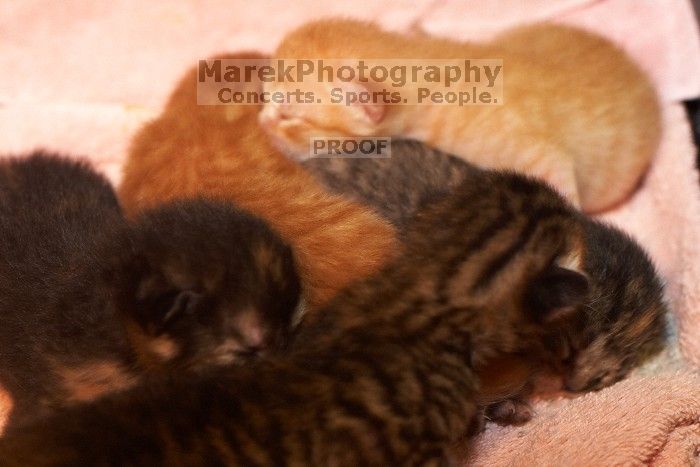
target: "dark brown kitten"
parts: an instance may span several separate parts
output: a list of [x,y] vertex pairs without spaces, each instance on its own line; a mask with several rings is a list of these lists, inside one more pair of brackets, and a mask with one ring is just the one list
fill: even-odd
[[[189,378],[167,378],[60,413],[0,441],[0,465],[262,465],[323,466],[398,465],[407,466],[445,465],[446,447],[467,433],[474,420],[476,383],[472,368],[501,354],[519,353],[540,346],[549,329],[570,319],[588,293],[588,280],[578,270],[582,256],[581,219],[548,187],[523,177],[488,174],[459,186],[450,195],[420,210],[406,232],[405,253],[382,271],[339,294],[313,322],[303,323],[288,352],[245,366],[221,368]],[[488,188],[494,195],[482,196]]]
[[175,203],[149,211],[129,224],[123,219],[111,185],[85,164],[37,152],[26,159],[10,159],[0,163],[0,321],[0,384],[13,398],[9,429],[67,404],[89,401],[105,393],[134,386],[144,372],[195,370],[218,364],[226,364],[285,342],[300,292],[290,250],[262,222],[221,202],[193,201]]
[[223,201],[194,199],[171,202],[146,211],[134,218],[122,244],[109,244],[100,254],[111,268],[105,270],[103,285],[110,290],[111,305],[125,324],[131,347],[135,350],[141,367],[154,370],[179,371],[199,371],[213,365],[224,365],[286,345],[300,300],[300,286],[291,250],[263,221],[242,211]]
[[[648,356],[661,348],[665,331],[664,316],[666,311],[661,283],[651,262],[641,247],[627,235],[613,227],[580,215],[580,221],[584,227],[583,269],[590,281],[591,288],[589,297],[581,306],[583,311],[574,326],[553,334],[550,339],[552,362],[565,376],[567,388],[575,391],[599,389],[618,381]],[[414,141],[398,140],[392,143],[392,159],[357,159],[339,158],[307,160],[302,164],[331,189],[370,206],[397,226],[401,233],[421,203],[444,195],[466,180],[479,184],[481,177],[510,178],[508,173],[486,172],[457,158]],[[505,397],[506,407],[493,407],[492,417],[500,421],[524,421],[530,413],[521,407],[519,412],[507,412],[515,408]],[[518,368],[514,381],[519,388],[523,366],[501,361],[496,367]],[[485,190],[481,196],[493,198],[497,185]],[[488,368],[488,379],[503,379],[493,374],[499,368]],[[478,207],[466,205],[461,208],[476,213]],[[509,391],[498,390],[505,395]]]

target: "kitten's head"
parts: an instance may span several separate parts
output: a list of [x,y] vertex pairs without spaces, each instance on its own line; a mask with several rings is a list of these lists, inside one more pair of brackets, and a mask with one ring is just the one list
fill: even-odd
[[300,288],[290,248],[260,220],[223,202],[192,200],[171,203],[144,213],[132,223],[124,251],[114,251],[109,281],[115,289],[113,295],[118,314],[125,322],[128,333],[140,362],[151,369],[198,369],[213,365],[231,363],[283,345],[288,337],[300,296]]
[[584,314],[580,316],[576,325],[565,331],[563,335],[552,338],[552,343],[564,362],[565,386],[574,391],[601,389],[616,382],[624,377],[635,367],[662,348],[665,332],[665,314],[667,309],[663,299],[663,289],[654,267],[643,250],[629,236],[610,226],[589,220],[585,225],[586,252],[584,269],[590,279],[591,287],[590,296],[583,305]]
[[[277,148],[289,156],[297,160],[309,159],[311,139],[315,137],[330,138],[343,138],[380,135],[386,106],[379,104],[357,104],[349,105],[290,103],[266,103],[259,115],[259,122]],[[346,88],[355,87],[352,83],[304,83],[304,89],[320,94],[329,94],[329,86]],[[265,83],[265,91],[280,92],[294,91],[287,83]]]
[[[301,91],[301,97],[288,99],[286,103],[267,102],[259,116],[259,122],[279,149],[295,159],[303,160],[309,157],[309,146],[311,137],[340,137],[381,136],[389,106],[383,103],[381,97],[371,102],[350,102],[346,99],[339,100],[338,96],[345,96],[352,92],[357,96],[370,91],[380,91],[386,87],[372,81],[370,76],[368,80],[355,79],[348,81],[339,79],[335,72],[346,64],[356,69],[358,59],[363,59],[369,68],[371,58],[385,56],[372,49],[375,44],[384,44],[383,38],[397,40],[395,36],[382,30],[374,24],[355,20],[336,18],[309,22],[290,32],[282,41],[275,52],[274,60],[303,57],[324,60],[324,66],[333,70],[330,77],[327,72],[320,81],[317,73],[305,77],[302,82],[285,80],[264,83],[264,91],[272,93],[281,92],[284,96]],[[328,104],[333,90],[333,104]],[[293,59],[287,64],[297,64]],[[316,102],[320,97],[324,104]],[[309,101],[306,96],[313,96]]]
[[[407,252],[413,264],[421,268],[424,279],[418,287],[426,288],[435,301],[455,311],[467,310],[463,317],[472,333],[473,345],[472,357],[477,367],[494,356],[539,349],[550,331],[575,318],[581,313],[581,305],[589,295],[589,280],[583,269],[583,231],[580,217],[556,192],[541,182],[514,174],[484,173],[483,177],[467,180],[446,196],[421,208],[409,225],[406,238]],[[448,326],[444,332],[448,337],[452,332]],[[457,329],[461,326],[454,322],[452,328]]]

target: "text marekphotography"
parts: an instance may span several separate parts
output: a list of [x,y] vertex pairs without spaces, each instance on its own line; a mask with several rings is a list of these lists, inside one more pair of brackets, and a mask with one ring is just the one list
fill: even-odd
[[499,105],[503,103],[503,64],[501,59],[288,59],[214,59],[200,60],[198,66],[197,97],[199,105],[231,105],[275,103],[279,104],[346,105],[375,103],[389,105]]

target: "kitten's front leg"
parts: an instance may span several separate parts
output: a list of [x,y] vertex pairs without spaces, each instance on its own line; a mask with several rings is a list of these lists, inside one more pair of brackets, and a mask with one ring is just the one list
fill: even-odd
[[534,416],[534,411],[526,401],[518,398],[514,398],[496,402],[486,406],[480,407],[471,424],[467,436],[477,436],[485,430],[487,420],[502,426],[515,425],[521,425],[529,421]]
[[525,396],[532,391],[531,377],[534,371],[532,365],[527,359],[513,355],[505,355],[488,361],[478,372],[480,382],[478,396],[478,401],[482,417],[486,420],[495,422],[501,425],[520,425],[530,420],[533,415],[533,410],[525,400]]
[[485,418],[498,424],[503,426],[508,425],[521,425],[532,419],[534,413],[533,410],[527,402],[519,398],[512,398],[492,404],[484,408]]

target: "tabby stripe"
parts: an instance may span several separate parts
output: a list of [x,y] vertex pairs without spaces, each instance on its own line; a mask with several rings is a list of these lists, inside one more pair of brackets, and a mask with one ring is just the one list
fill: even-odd
[[470,290],[473,292],[484,289],[489,286],[495,277],[523,248],[529,241],[534,233],[540,221],[530,218],[524,229],[519,233],[515,242],[502,254],[489,262],[478,276],[476,281],[471,285]]
[[[361,306],[376,310],[385,310],[399,301],[405,292],[414,288],[414,279],[404,274],[399,274],[393,273],[390,280],[389,287],[385,287],[382,294],[379,297],[373,289],[369,289],[371,301],[367,304],[367,293],[362,296],[358,297],[358,300],[353,300],[354,310]],[[395,273],[395,269],[388,270]]]
[[295,430],[299,438],[296,441],[296,447],[301,446],[304,461],[308,464],[312,464],[314,457],[314,445],[315,445],[313,437],[311,435],[311,430],[305,429]]
[[472,285],[471,290],[476,291],[488,287],[492,281],[497,275],[516,255],[529,242],[539,225],[545,221],[563,213],[562,209],[543,208],[532,213],[528,218],[528,222],[517,238],[516,242],[511,245],[505,252],[490,262],[484,269],[477,281]]
[[[513,214],[509,211],[502,211],[496,219],[480,230],[477,234],[466,246],[460,255],[455,256],[446,266],[443,270],[437,282],[437,293],[441,301],[445,303],[450,302],[446,294],[446,290],[449,284],[451,278],[453,278],[458,268],[477,250],[482,248],[486,243],[490,239],[498,232],[506,227],[513,219]],[[465,225],[465,230],[471,226]]]
[[463,379],[468,378],[467,374],[471,372],[466,366],[465,360],[469,357],[461,352],[451,353],[454,358],[448,361],[447,355],[440,355],[440,365],[429,365],[432,372],[446,373],[449,371],[451,379],[456,383],[461,383]]
[[[446,425],[446,421],[453,415],[455,408],[463,405],[455,398],[454,394],[448,394],[444,392],[444,388],[438,388],[433,384],[431,384],[430,376],[435,372],[434,367],[429,369],[428,373],[421,373],[420,379],[423,391],[425,395],[425,401],[422,407],[423,418],[428,422],[432,420],[431,414],[437,412],[438,417],[441,422]],[[437,439],[443,439],[437,432],[431,431],[432,435],[437,436]]]
[[226,442],[226,438],[220,429],[209,428],[207,431],[207,436],[205,440],[213,449],[204,449],[202,455],[205,456],[205,465],[215,465],[219,464],[230,465],[241,465],[241,459],[233,450],[233,448],[230,443]]
[[[416,323],[411,322],[423,317],[426,315],[426,307],[428,304],[424,299],[417,299],[403,309],[400,310],[400,314],[393,317],[393,320],[397,329],[405,328],[408,330],[411,326],[412,323],[415,327]],[[413,336],[413,339],[419,333],[421,328],[420,328],[409,335],[406,330],[405,336]],[[435,303],[434,307],[445,307],[448,305],[441,303]],[[446,311],[445,312],[449,311],[449,307]]]
[[381,450],[383,457],[387,458],[391,458],[395,457],[394,445],[388,436],[386,419],[371,412],[369,408],[360,401],[356,401],[341,394],[335,394],[334,403],[346,413],[349,417],[357,420],[359,427],[363,430],[362,437],[366,438],[369,434],[366,430],[370,424],[373,430],[373,434],[376,439],[377,449]]
[[511,176],[507,178],[507,187],[514,192],[519,195],[529,195],[525,197],[530,197],[534,195],[539,194],[542,188],[536,183],[532,183],[529,178],[513,172]]
[[430,377],[430,382],[434,393],[434,397],[439,395],[442,400],[447,400],[450,406],[446,420],[458,410],[464,407],[464,399],[469,396],[470,391],[463,395],[458,389],[454,381],[458,381],[454,377],[441,372],[434,372]]
[[272,465],[281,467],[286,465],[287,463],[286,459],[289,457],[287,451],[284,441],[285,441],[285,434],[282,428],[282,424],[275,420],[271,420],[272,423],[269,423],[266,430],[266,442],[265,447],[272,463]]
[[373,359],[368,359],[366,354],[359,352],[352,352],[342,357],[345,359],[352,359],[361,365],[371,373],[370,377],[376,381],[382,389],[381,393],[381,402],[386,406],[390,407],[392,412],[403,417],[408,417],[413,413],[402,405],[400,400],[395,395],[398,390],[399,382],[395,377],[384,371],[385,366],[378,361]]
[[[321,452],[333,453],[337,456],[342,453],[346,457],[352,456],[357,461],[355,465],[361,466],[374,464],[367,458],[362,455],[369,454],[366,450],[362,449],[361,442],[356,436],[355,432],[347,428],[336,428],[327,431],[327,435]],[[329,462],[330,459],[324,459],[323,465],[352,465],[345,462]],[[326,426],[326,424],[320,426]]]
[[433,361],[427,361],[423,363],[428,366],[430,373],[446,378],[450,383],[453,388],[460,387],[459,393],[462,399],[470,397],[470,394],[474,392],[474,388],[471,385],[471,370],[465,366],[464,361],[465,356],[460,353],[452,354],[455,359],[449,359],[444,354],[439,360],[439,364]]
[[[419,369],[415,369],[412,373],[415,375],[415,379],[420,383],[422,395],[421,399],[424,401],[420,408],[420,412],[425,420],[429,419],[428,413],[432,410],[437,411],[442,419],[446,419],[449,415],[449,408],[444,405],[441,401],[434,398],[432,392],[432,388],[429,384],[427,375]],[[415,442],[419,440],[413,439],[412,442]]]
[[[260,466],[264,467],[264,465],[257,462],[247,454],[251,448],[248,447],[250,443],[245,441],[252,441],[252,438],[246,433],[240,431],[240,426],[230,425],[225,427],[221,431],[222,436],[229,447],[232,454],[240,460],[240,466]],[[264,454],[265,450],[264,447],[256,446],[258,452]],[[231,420],[240,420],[239,418]]]
[[[245,410],[246,407],[238,401],[232,401],[235,403],[218,405],[221,409],[220,419],[223,419],[222,425],[228,426],[228,428],[222,432],[230,445],[240,457],[248,457],[243,450],[251,450],[245,446],[252,446],[260,453],[269,459],[270,452],[268,447],[265,443],[264,435],[261,435],[260,428],[253,425],[254,415]],[[265,417],[258,417],[272,424],[274,424],[278,421],[272,419],[272,414],[265,414]],[[237,420],[236,425],[232,426],[227,422],[230,420]],[[251,459],[250,464],[246,461],[245,465],[256,465]],[[232,400],[230,398],[221,398],[222,401]],[[252,409],[256,410],[258,406],[253,406]],[[243,441],[240,437],[244,437]]]
[[[475,314],[473,309],[470,307],[449,307],[444,310],[441,310],[435,315],[430,318],[427,323],[417,329],[407,333],[410,339],[420,340],[432,337],[437,328],[450,325],[450,322],[454,316],[460,315],[471,316]],[[466,328],[471,320],[465,319],[463,325]]]

